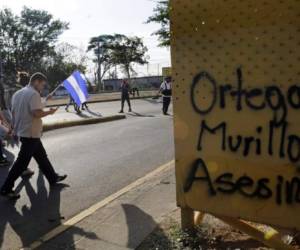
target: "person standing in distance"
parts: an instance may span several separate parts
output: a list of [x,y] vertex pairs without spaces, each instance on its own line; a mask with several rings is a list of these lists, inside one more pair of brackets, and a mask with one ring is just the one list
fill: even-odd
[[172,79],[171,77],[166,77],[164,81],[161,85],[159,90],[158,95],[161,93],[163,97],[163,106],[162,110],[164,115],[169,115],[168,112],[169,106],[171,102],[172,91],[172,87],[171,83]]
[[46,76],[41,73],[34,73],[31,77],[28,85],[15,93],[12,98],[12,123],[15,136],[16,135],[20,138],[21,146],[18,156],[11,169],[6,180],[1,189],[0,193],[1,195],[11,199],[16,199],[20,198],[20,195],[16,193],[13,189],[15,182],[22,174],[24,170],[26,170],[32,157],[36,160],[39,168],[45,176],[51,186],[66,179],[67,175],[63,175],[61,176],[57,174],[49,160],[41,140],[42,132],[42,117],[54,114],[57,110],[57,108],[46,111],[43,110],[43,106],[40,94],[44,88],[47,82]]
[[121,109],[119,113],[124,113],[124,104],[126,100],[129,108],[129,112],[132,112],[131,106],[129,92],[130,94],[130,87],[129,83],[125,80],[124,80],[121,85]]

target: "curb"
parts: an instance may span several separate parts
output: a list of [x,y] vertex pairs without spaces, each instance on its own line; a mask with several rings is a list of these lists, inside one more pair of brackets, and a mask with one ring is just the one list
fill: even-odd
[[77,120],[65,121],[54,123],[44,124],[43,127],[43,131],[45,132],[58,129],[76,126],[87,125],[88,125],[113,121],[124,119],[126,119],[126,116],[124,115],[112,115],[114,116],[109,116],[97,118],[90,118]]
[[[139,189],[139,186],[143,185],[151,180],[151,179],[156,177],[165,171],[170,170],[174,168],[174,160],[160,166],[151,172],[138,179],[121,189],[100,201],[94,204],[88,208],[82,211],[73,217],[64,222],[48,232],[44,235],[35,241],[31,243],[29,247],[22,248],[19,250],[26,250],[30,249],[32,250],[37,249],[47,242],[70,229],[83,220],[92,215],[100,209],[105,207],[121,197],[131,191],[135,189]],[[77,244],[75,242],[74,246]]]
[[[92,100],[87,102],[87,104],[98,103],[111,102],[120,101],[120,98],[111,98],[113,99],[101,100]],[[134,97],[130,98],[130,100],[134,100],[145,99],[157,97],[157,95],[148,95],[150,96],[146,96]],[[64,104],[59,104],[55,105],[55,104],[46,105],[46,107],[52,107],[65,106],[68,104],[66,103]]]

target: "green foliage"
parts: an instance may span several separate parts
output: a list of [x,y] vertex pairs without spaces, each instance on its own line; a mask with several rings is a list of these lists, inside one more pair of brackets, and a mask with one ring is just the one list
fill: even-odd
[[15,85],[16,73],[19,71],[25,71],[31,73],[35,71],[46,71],[43,67],[45,60],[55,55],[55,44],[60,34],[68,28],[68,24],[59,20],[55,20],[52,15],[45,11],[32,9],[24,7],[19,16],[14,14],[8,9],[4,9],[0,10],[0,51],[3,64],[4,74],[4,80],[7,85]]
[[107,72],[113,65],[111,58],[111,50],[110,45],[113,41],[115,36],[111,35],[99,35],[101,36],[93,37],[91,38],[88,47],[87,51],[93,51],[95,57],[94,61],[97,65],[97,88],[99,89],[103,88],[102,84],[102,80],[104,76]]
[[146,22],[147,23],[157,23],[161,25],[161,28],[152,34],[158,36],[159,42],[159,46],[164,47],[169,47],[170,45],[170,11],[169,0],[163,0],[161,1],[157,1],[157,5],[152,16],[150,16]]
[[61,43],[56,45],[55,49],[53,54],[45,59],[42,64],[43,72],[47,75],[49,84],[50,86],[50,90],[54,89],[55,87],[72,74],[76,70],[78,70],[85,74],[86,69],[86,65],[87,57],[85,51],[81,50],[81,49],[67,43]]
[[86,68],[84,64],[78,64],[75,62],[70,61],[66,61],[64,60],[64,56],[60,54],[59,54],[52,58],[52,63],[44,67],[45,71],[46,76],[47,74],[49,85],[50,83],[50,90],[53,90],[59,84],[64,80],[68,78],[75,70],[79,70],[83,73],[85,72]]
[[93,51],[95,56],[95,60],[94,60],[97,64],[98,69],[97,71],[98,85],[98,89],[102,87],[102,80],[104,76],[112,66],[119,65],[124,71],[127,77],[130,78],[132,71],[133,73],[132,63],[143,64],[147,63],[145,56],[147,49],[143,42],[141,38],[137,37],[128,37],[124,35],[118,34],[114,35],[103,35],[96,37],[91,38],[88,48],[88,51]]
[[124,35],[119,34],[115,34],[117,35],[114,35],[114,40],[112,44],[111,45],[111,59],[113,64],[121,66],[129,79],[130,79],[131,75],[131,72],[133,72],[132,64],[134,63],[139,64],[146,64],[147,62],[145,55],[148,50],[146,46],[143,43],[142,39],[138,37],[128,37]]

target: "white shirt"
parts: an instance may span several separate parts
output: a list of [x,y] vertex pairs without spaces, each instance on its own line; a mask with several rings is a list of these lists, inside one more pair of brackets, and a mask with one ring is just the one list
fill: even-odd
[[37,118],[33,116],[33,111],[43,109],[44,107],[41,100],[40,94],[34,88],[30,86],[26,86],[20,90],[15,93],[12,98],[12,105],[13,127],[15,132],[17,136],[21,137],[30,138],[40,138],[42,134],[42,118]]
[[171,90],[171,82],[165,82],[165,81],[161,84],[160,88],[161,90],[165,90],[166,89]]
[[164,95],[164,90],[171,90],[172,88],[171,82],[166,82],[165,80],[161,85],[160,87],[162,95],[164,96],[162,97],[166,97],[171,98],[171,95],[165,94]]

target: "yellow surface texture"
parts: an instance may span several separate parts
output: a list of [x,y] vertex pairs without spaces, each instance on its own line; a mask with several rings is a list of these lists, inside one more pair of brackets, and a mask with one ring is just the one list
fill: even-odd
[[171,71],[172,73],[172,71],[171,67],[163,67],[162,69],[162,73],[163,77],[168,77],[172,75]]
[[[171,0],[172,69],[176,152],[177,201],[179,206],[191,208],[195,210],[254,221],[283,227],[300,229],[300,111],[300,0],[295,0]],[[188,177],[194,163],[198,159],[202,159],[207,167],[208,175],[200,165],[188,190],[184,191]],[[211,128],[222,126],[213,133],[206,130],[204,124]],[[213,187],[209,186],[208,174]],[[194,180],[198,177],[207,178]]]

